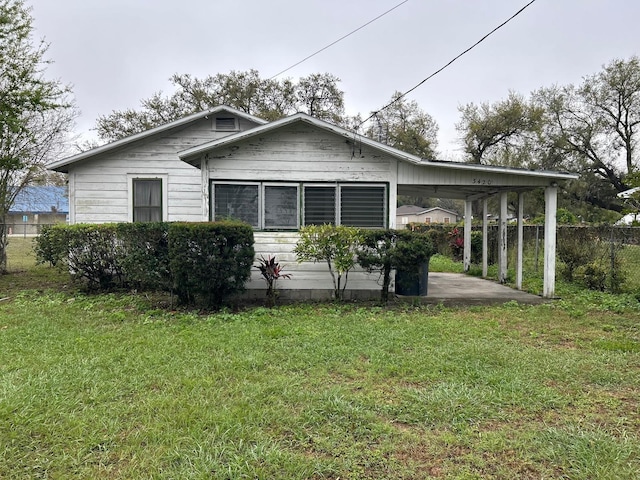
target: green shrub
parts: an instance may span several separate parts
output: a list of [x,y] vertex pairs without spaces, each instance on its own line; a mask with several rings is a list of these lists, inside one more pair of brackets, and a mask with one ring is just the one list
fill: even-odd
[[162,222],[138,222],[136,223],[123,223],[117,224],[116,230],[122,249],[123,257],[119,260],[128,285],[140,290],[172,291],[173,283],[170,267],[168,241],[169,224]]
[[254,258],[254,238],[251,226],[236,221],[222,221],[210,223],[171,223],[168,232],[170,267],[173,278],[174,290],[182,303],[193,303],[199,300],[208,306],[219,307],[232,295],[243,291],[246,283],[249,279]]
[[34,249],[36,256],[36,264],[48,263],[52,266],[57,266],[66,263],[68,256],[68,240],[70,230],[66,224],[60,224],[56,225],[44,225],[40,235],[34,239]]
[[349,271],[356,265],[356,252],[361,240],[361,231],[354,227],[329,225],[311,225],[303,227],[300,231],[300,237],[294,250],[299,262],[308,261],[327,263],[334,287],[334,297],[338,300],[342,300],[347,283]]
[[379,272],[382,279],[381,302],[386,304],[388,301],[392,270],[401,270],[409,280],[418,279],[420,265],[428,262],[430,258],[435,252],[432,242],[427,234],[408,230],[372,230],[362,232],[361,244],[358,249],[357,260],[359,264],[369,272]]
[[88,290],[108,290],[112,288],[124,286],[125,278],[120,259],[124,257],[122,248],[116,233],[116,224],[79,224],[66,227],[69,229],[67,239],[68,256],[66,262],[74,280],[85,280]]

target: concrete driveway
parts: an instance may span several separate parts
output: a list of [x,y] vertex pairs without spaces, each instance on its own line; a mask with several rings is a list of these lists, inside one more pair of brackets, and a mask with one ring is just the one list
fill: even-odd
[[540,304],[548,301],[540,296],[534,295],[505,286],[493,281],[458,273],[449,273],[429,272],[428,277],[427,297],[421,297],[423,303],[442,303],[448,305],[470,305],[499,304],[514,301],[525,304]]

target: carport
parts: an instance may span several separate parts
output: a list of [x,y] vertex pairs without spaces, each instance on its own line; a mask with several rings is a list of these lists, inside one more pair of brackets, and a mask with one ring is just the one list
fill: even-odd
[[[463,258],[465,272],[471,267],[471,230],[472,206],[474,201],[481,201],[483,214],[482,229],[483,234],[482,261],[483,276],[487,277],[488,259],[487,230],[488,226],[487,211],[488,198],[497,197],[499,201],[499,227],[498,260],[499,282],[505,283],[507,275],[507,203],[508,193],[513,192],[518,193],[516,286],[521,291],[523,276],[523,227],[524,193],[539,188],[544,188],[545,210],[544,241],[544,275],[543,298],[553,298],[555,293],[556,223],[557,199],[558,188],[563,182],[578,178],[578,175],[559,172],[530,170],[442,161],[423,161],[419,163],[407,162],[398,162],[397,191],[390,194],[417,196],[426,196],[461,200],[465,201],[464,224],[464,247]],[[391,198],[392,203],[397,199]]]

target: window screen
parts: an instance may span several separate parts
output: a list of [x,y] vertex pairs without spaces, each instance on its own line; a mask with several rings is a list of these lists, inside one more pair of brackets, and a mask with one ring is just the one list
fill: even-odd
[[336,224],[336,186],[305,186],[304,193],[304,221],[305,225]]
[[259,204],[258,200],[259,190],[259,185],[224,184],[214,184],[214,219],[218,220],[226,218],[231,218],[246,222],[256,228],[259,228]]
[[133,179],[132,183],[133,187],[133,222],[157,222],[162,221],[162,179]]
[[342,186],[340,195],[341,211],[340,220],[342,225],[346,225],[359,227],[380,228],[384,228],[386,224],[385,218],[386,214],[385,187],[381,186]]
[[281,229],[297,229],[299,224],[298,219],[298,212],[299,208],[298,199],[298,186],[282,186],[266,185],[264,188],[264,203],[265,207],[264,220],[264,228]]

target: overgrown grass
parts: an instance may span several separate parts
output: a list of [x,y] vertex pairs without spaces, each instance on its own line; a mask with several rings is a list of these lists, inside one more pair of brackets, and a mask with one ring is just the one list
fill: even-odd
[[[640,333],[638,302],[632,297],[577,291],[569,298],[539,306],[506,305],[452,309],[403,306],[390,309],[352,305],[298,305],[211,314],[159,310],[141,295],[87,295],[57,287],[50,278],[45,287],[25,290],[0,303],[0,478],[280,478],[284,479],[333,478],[576,478],[640,478]],[[0,287],[4,289],[14,275],[0,277]],[[42,271],[28,270],[33,285]]]

